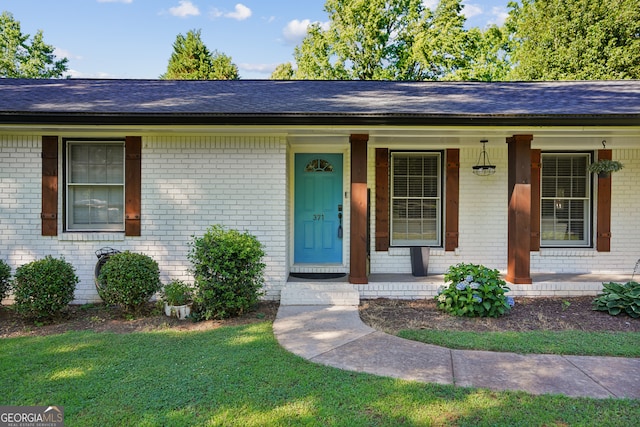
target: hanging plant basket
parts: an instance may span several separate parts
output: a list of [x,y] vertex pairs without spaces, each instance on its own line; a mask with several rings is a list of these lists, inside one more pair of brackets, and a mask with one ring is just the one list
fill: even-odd
[[624,166],[621,162],[617,161],[604,159],[605,160],[600,160],[593,163],[588,166],[589,172],[598,174],[600,178],[607,178],[611,172],[615,172],[621,170]]

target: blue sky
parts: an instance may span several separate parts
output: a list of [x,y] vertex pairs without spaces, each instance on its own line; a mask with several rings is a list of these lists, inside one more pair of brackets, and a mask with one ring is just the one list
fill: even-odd
[[[68,58],[70,75],[76,78],[131,78],[154,79],[165,72],[176,36],[200,28],[202,40],[208,48],[228,55],[239,68],[241,79],[267,79],[277,64],[293,60],[293,50],[303,37],[309,22],[327,22],[328,18],[323,9],[326,0],[85,0],[0,0],[0,11],[9,11],[20,24],[23,34],[33,35],[42,29],[45,42],[56,47],[56,56]],[[468,26],[484,27],[490,23],[502,23],[507,11],[507,0],[465,0],[465,12]],[[438,0],[424,0],[427,6],[434,8]]]

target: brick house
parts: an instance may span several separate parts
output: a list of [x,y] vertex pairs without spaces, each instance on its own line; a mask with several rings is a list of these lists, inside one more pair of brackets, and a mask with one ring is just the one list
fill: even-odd
[[[383,296],[413,298],[434,295],[448,266],[462,262],[480,263],[503,272],[516,295],[597,293],[603,280],[630,276],[640,255],[640,198],[635,184],[640,176],[640,81],[615,81],[510,83],[319,81],[0,80],[0,257],[14,268],[49,254],[64,257],[73,264],[81,281],[76,292],[76,303],[97,300],[93,279],[96,250],[106,247],[147,253],[159,263],[163,282],[175,278],[189,280],[187,255],[189,239],[213,224],[250,231],[265,245],[267,298],[277,299],[292,273],[344,273],[364,297]],[[623,161],[625,169],[608,178],[597,178],[586,167],[598,157]],[[430,247],[429,277],[412,277],[411,247]],[[495,165],[495,175],[476,176],[473,166]]]

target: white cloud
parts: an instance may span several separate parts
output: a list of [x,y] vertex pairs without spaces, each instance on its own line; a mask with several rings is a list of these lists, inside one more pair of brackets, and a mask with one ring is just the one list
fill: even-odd
[[507,19],[509,14],[507,10],[503,7],[493,7],[491,13],[492,17],[489,21],[489,24],[494,24],[499,26],[503,25],[506,20]]
[[179,6],[169,8],[169,13],[174,16],[181,17],[196,16],[200,15],[200,12],[197,6],[196,6],[191,2],[187,0],[179,0]]
[[230,12],[225,14],[224,16],[228,18],[239,20],[244,20],[249,18],[252,14],[252,13],[251,9],[244,5],[240,3],[239,3],[235,5],[235,7],[234,12]]
[[[289,44],[298,44],[306,36],[308,27],[313,24],[309,19],[300,20],[294,19],[285,26],[282,31],[285,42]],[[330,23],[325,21],[324,23],[319,23],[322,29],[326,31],[329,27]],[[317,21],[313,23],[318,23]]]
[[296,44],[303,39],[307,32],[307,28],[311,25],[311,21],[308,19],[301,20],[294,19],[285,26],[282,31],[285,40],[289,43]]
[[76,56],[72,56],[71,52],[67,50],[56,47],[54,47],[54,55],[59,59],[63,58],[74,59],[83,59],[80,57]]
[[471,4],[465,3],[464,2],[462,12],[467,19],[469,19],[476,16],[481,15],[484,13],[483,9],[479,6],[475,4]]
[[133,0],[97,0],[98,3],[120,3],[129,4],[133,3]]
[[260,64],[242,63],[238,65],[238,66],[241,71],[253,72],[263,74],[270,74],[274,71],[278,64]]
[[97,79],[108,79],[123,78],[118,76],[111,73],[103,72],[87,73],[83,72],[73,69],[69,69],[64,75],[68,75],[72,78]]
[[435,10],[439,2],[439,0],[423,0],[423,2],[422,2],[424,7],[433,11],[434,10]]
[[250,17],[252,13],[251,9],[242,4],[237,3],[233,12],[225,12],[221,10],[216,8],[212,8],[210,14],[213,19],[222,17],[239,20],[244,20]]

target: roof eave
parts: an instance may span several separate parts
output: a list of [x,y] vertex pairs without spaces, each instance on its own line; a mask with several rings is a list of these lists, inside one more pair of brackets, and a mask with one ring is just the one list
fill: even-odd
[[10,113],[0,113],[0,125],[107,125],[111,126],[126,125],[144,125],[167,126],[176,125],[263,126],[267,125],[282,126],[311,126],[351,126],[355,125],[384,126],[439,126],[443,125],[456,126],[640,126],[640,114],[567,115],[469,115],[419,114],[317,113],[245,114],[225,113],[220,114],[198,113],[170,114],[120,113]]

